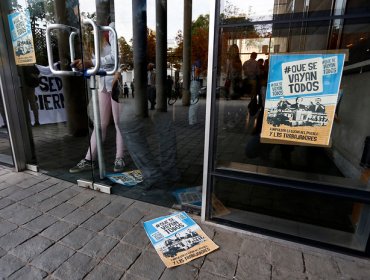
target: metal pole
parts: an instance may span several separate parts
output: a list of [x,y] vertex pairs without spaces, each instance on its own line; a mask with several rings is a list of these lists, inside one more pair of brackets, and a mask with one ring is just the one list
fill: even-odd
[[92,75],[89,80],[90,80],[90,87],[92,95],[92,101],[94,116],[94,124],[96,140],[97,148],[98,161],[99,167],[99,171],[100,179],[104,179],[105,177],[105,168],[104,155],[102,145],[102,137],[101,126],[100,113],[98,95],[98,90],[96,87],[96,76]]
[[147,84],[147,53],[146,55],[147,47],[147,27],[146,23],[147,19],[147,13],[146,0],[132,0],[132,7],[133,29],[133,53],[134,65],[135,77],[134,81],[135,95],[135,112],[137,116],[146,117],[148,116]]
[[167,111],[166,88],[166,80],[167,64],[166,66],[167,58],[167,0],[156,0],[156,55],[156,96],[158,106],[157,107],[157,111],[165,112]]
[[184,0],[184,28],[183,26],[184,31],[183,52],[183,91],[182,104],[186,106],[190,106],[190,83],[191,61],[191,36],[192,14],[192,0]]

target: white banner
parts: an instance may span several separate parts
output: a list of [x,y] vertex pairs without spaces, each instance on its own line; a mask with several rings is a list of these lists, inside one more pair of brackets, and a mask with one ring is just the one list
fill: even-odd
[[[37,102],[39,110],[39,120],[40,124],[46,124],[64,122],[67,120],[66,116],[64,98],[62,79],[53,75],[50,70],[47,66],[36,65],[40,71],[39,80],[39,86],[35,88],[35,94],[37,98]],[[32,112],[30,108],[31,123],[34,123],[34,117]]]

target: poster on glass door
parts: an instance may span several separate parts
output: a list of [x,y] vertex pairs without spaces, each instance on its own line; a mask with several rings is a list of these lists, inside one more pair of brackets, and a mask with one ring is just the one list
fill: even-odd
[[326,147],[331,145],[330,138],[338,97],[345,58],[345,54],[285,54],[283,55],[271,55],[268,81],[266,94],[261,137],[261,142],[266,143],[271,143],[321,146]]
[[11,34],[13,49],[15,57],[15,61],[16,65],[25,65],[32,64],[36,63],[35,51],[31,28],[30,17],[28,10],[23,12],[16,12],[8,15],[9,26]]

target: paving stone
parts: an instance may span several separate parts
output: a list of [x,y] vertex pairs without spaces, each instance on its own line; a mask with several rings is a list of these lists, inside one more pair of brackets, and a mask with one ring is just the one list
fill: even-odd
[[79,191],[70,188],[65,190],[55,195],[54,198],[59,200],[63,202],[64,202],[72,198],[80,193]]
[[126,200],[120,199],[116,199],[101,210],[100,213],[105,215],[108,216],[115,218],[122,214],[134,201],[130,199],[124,199]]
[[15,202],[7,198],[0,198],[0,210],[14,203]]
[[279,245],[275,243],[272,243],[271,250],[271,262],[274,268],[276,267],[279,270],[286,270],[297,273],[302,273],[304,272],[303,263],[302,252],[299,251],[295,249]]
[[81,248],[91,239],[92,239],[95,233],[93,232],[80,227],[78,227],[71,232],[62,239],[60,241],[62,244],[75,250],[77,250]]
[[150,252],[148,251],[144,251],[137,260],[128,271],[130,274],[139,276],[150,279],[158,279],[161,275],[165,268],[165,266],[158,255]]
[[60,240],[62,238],[72,231],[76,226],[72,224],[61,221],[58,221],[52,225],[48,228],[41,232],[41,235],[45,237],[53,240],[56,241]]
[[85,204],[91,200],[96,196],[94,192],[89,190],[85,190],[87,191],[83,191],[69,200],[68,203],[72,204],[79,207]]
[[0,237],[12,231],[17,228],[17,225],[16,225],[5,220],[1,221],[0,222]]
[[63,203],[63,202],[59,200],[52,197],[50,198],[48,198],[40,202],[39,206],[38,206],[41,211],[46,212],[50,210]]
[[27,189],[32,191],[36,194],[37,193],[39,193],[46,189],[50,187],[52,185],[47,184],[46,181],[45,181],[34,185]]
[[[57,185],[53,185],[46,189],[40,192],[40,194],[44,195],[50,198],[51,197],[52,197],[61,192],[66,188],[62,187],[61,187],[56,184]],[[63,202],[62,200],[61,202]]]
[[75,210],[77,207],[71,204],[67,203],[62,203],[48,212],[48,214],[49,214],[61,219],[63,218]]
[[17,203],[15,203],[1,210],[0,215],[1,217],[10,221],[18,225],[21,225],[26,223],[43,214],[39,211],[22,205]]
[[35,176],[35,174],[30,175],[29,173],[30,177],[17,183],[16,185],[22,188],[28,189],[26,188],[28,188],[45,180],[47,179],[45,177],[41,178],[42,177]]
[[121,279],[122,280],[152,280],[154,279],[150,279],[136,275],[134,275],[128,272],[127,271]]
[[240,237],[235,233],[227,232],[229,233],[223,232],[218,232],[216,231],[213,241],[223,250],[225,250],[231,252],[238,255],[241,247],[240,245],[243,241],[244,240]]
[[91,217],[81,225],[83,227],[89,229],[93,231],[98,232],[105,228],[107,225],[111,223],[113,219],[104,215],[98,213]]
[[[283,269],[278,269],[274,267],[272,269],[272,274],[270,279],[277,280],[287,280],[285,279],[294,280],[307,280],[309,279],[307,274],[303,273],[295,272],[290,271],[285,268]],[[319,280],[316,275],[316,278],[311,279],[313,280]],[[329,279],[331,278],[327,278],[325,279]]]
[[117,239],[122,239],[126,234],[132,227],[132,225],[127,223],[128,222],[123,222],[116,220],[114,220],[114,221],[102,230],[101,233],[105,235],[110,236]]
[[94,212],[87,210],[83,208],[78,208],[71,213],[62,219],[73,224],[78,225],[82,224],[84,222],[94,215]]
[[34,257],[38,255],[44,251],[54,243],[50,240],[41,236],[36,236],[19,245],[15,248],[10,251],[10,255],[11,254],[22,260],[26,262],[28,262]]
[[304,254],[304,258],[306,270],[306,273],[314,276],[317,275],[325,275],[325,277],[334,279],[338,279],[340,275],[340,272],[338,267],[334,260],[329,256],[321,255]]
[[35,194],[35,195],[28,197],[25,199],[19,202],[19,204],[27,206],[31,208],[38,209],[40,209],[40,202],[44,201],[45,200],[49,198],[45,196],[40,194]]
[[128,244],[124,243],[118,243],[109,253],[103,260],[106,263],[116,267],[120,269],[125,270],[131,266],[136,260],[140,254],[142,252],[141,251],[134,247]]
[[251,236],[247,236],[243,241],[241,244],[240,256],[245,257],[251,257],[259,259],[264,262],[269,263],[271,263],[271,246],[272,246],[270,241],[255,237]]
[[59,244],[55,244],[49,248],[40,255],[33,259],[31,263],[34,266],[49,273],[51,273],[55,270],[70,257],[76,252],[73,250]]
[[[199,280],[218,280],[233,279],[231,278],[227,278],[217,275],[211,273],[203,270],[201,270],[198,277]],[[252,280],[252,278],[250,279]],[[244,278],[243,280],[245,280]]]
[[24,199],[28,197],[33,195],[35,192],[31,190],[27,189],[22,189],[8,196],[7,198],[12,200],[15,201],[19,201]]
[[47,275],[47,273],[36,268],[30,266],[26,266],[24,267],[13,274],[7,279],[10,280],[40,280],[46,277]]
[[186,264],[184,265],[178,266],[174,268],[168,269],[166,269],[160,278],[160,280],[189,280],[196,279],[198,274],[198,269],[192,266]]
[[122,241],[135,246],[136,247],[142,249],[146,247],[150,241],[147,236],[142,224],[138,224],[132,228],[125,236],[122,240]]
[[25,264],[25,263],[15,257],[11,255],[6,255],[0,259],[0,279],[2,279],[6,278],[18,270],[22,268]]
[[369,279],[370,271],[370,260],[365,261],[361,259],[350,260],[341,258],[335,258],[335,262],[337,263],[342,276],[345,279],[356,279],[367,280]]
[[221,250],[217,250],[217,251],[211,253],[206,256],[205,261],[201,269],[201,270],[205,270],[211,273],[219,275],[225,277],[233,277],[237,266],[238,259],[238,255],[234,254],[230,252]]
[[30,238],[34,235],[34,233],[25,229],[19,228],[17,228],[0,238],[0,248],[2,248],[8,251]]
[[87,280],[99,280],[103,279],[116,280],[120,279],[124,272],[104,263],[101,263],[93,269],[84,279]]
[[69,259],[60,266],[53,274],[55,278],[63,280],[68,279],[68,280],[81,279],[88,273],[92,270],[97,263],[96,260],[93,259],[88,256],[85,255],[77,252],[76,254],[75,254]]
[[0,258],[8,253],[7,252],[7,251],[4,250],[0,248]]
[[[202,225],[200,221],[198,223],[200,226],[202,230],[209,238],[213,240],[213,239],[215,236],[216,232],[214,228],[208,225],[203,224]],[[240,243],[239,246],[240,248]]]
[[120,220],[122,220],[129,223],[133,225],[137,224],[145,215],[145,213],[136,207],[132,205],[124,212],[117,218]]
[[42,231],[51,225],[58,221],[58,219],[52,216],[45,214],[42,215],[27,223],[23,225],[23,227],[32,231],[38,233]]
[[265,279],[270,280],[272,267],[269,263],[267,263],[260,259],[247,256],[249,257],[241,257],[239,258],[236,272],[236,278],[239,279],[247,279],[251,277],[252,276],[261,279]]
[[22,188],[12,185],[8,187],[1,190],[0,191],[0,197],[9,197],[7,196],[11,195],[16,192],[22,190]]
[[81,252],[94,258],[101,259],[103,258],[117,245],[118,241],[112,238],[99,234],[94,236],[80,251]]
[[109,204],[111,203],[111,199],[104,197],[100,196],[97,196],[82,206],[85,208],[96,213],[98,212],[104,208]]

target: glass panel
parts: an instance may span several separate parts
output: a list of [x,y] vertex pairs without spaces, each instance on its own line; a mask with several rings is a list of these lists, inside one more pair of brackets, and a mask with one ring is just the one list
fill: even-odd
[[[270,24],[253,19],[237,13],[225,19],[225,8],[221,10],[220,18],[223,24],[219,30],[219,51],[215,92],[215,143],[211,200],[211,217],[222,221],[248,225],[364,251],[369,234],[369,206],[347,199],[340,199],[333,196],[276,187],[276,179],[283,183],[286,179],[297,184],[314,183],[314,188],[322,189],[322,185],[333,185],[343,188],[370,191],[369,179],[370,153],[370,124],[368,110],[370,105],[369,84],[370,62],[369,40],[370,20],[365,17],[329,20],[325,16],[345,16],[348,9],[353,9],[355,1],[281,1],[288,5],[275,5],[273,12],[263,19],[272,19]],[[340,80],[336,83],[329,79],[324,79],[327,86],[335,86],[335,98],[323,106],[320,99],[298,98],[305,90],[299,90],[291,100],[277,99],[275,107],[271,106],[271,91],[275,88],[278,96],[280,84],[272,84],[280,79],[283,88],[284,80],[282,70],[290,71],[290,64],[276,66],[274,59],[279,59],[285,63],[294,54],[298,61],[304,55],[308,59],[321,54],[323,58],[336,54],[345,54],[344,70]],[[310,135],[305,131],[314,130],[327,125],[329,110],[332,115],[332,129],[328,132],[331,138],[327,146],[310,145],[297,141],[269,141],[265,131],[294,135]],[[243,177],[247,180],[256,173],[265,183],[245,183],[235,182]],[[247,2],[225,2],[233,4],[236,11],[247,8]],[[222,179],[223,173],[229,177],[231,171],[239,177],[232,180]],[[254,3],[251,10],[259,8],[259,4]],[[322,93],[328,95],[331,91],[327,88]],[[271,125],[265,130],[266,123]],[[301,134],[302,126],[305,133]]]
[[[370,129],[370,125],[366,118],[366,111],[370,101],[364,94],[370,86],[367,81],[369,53],[369,24],[360,22],[356,25],[352,19],[351,22],[344,22],[344,26],[339,29],[328,21],[310,22],[297,27],[293,24],[252,25],[244,29],[234,30],[223,28],[220,35],[220,45],[218,89],[220,95],[216,102],[218,117],[217,135],[216,166],[220,168],[234,168],[249,172],[257,167],[258,172],[310,180],[321,180],[338,183],[339,178],[352,179],[341,181],[347,186],[364,189],[368,188],[360,179],[363,171],[359,163],[364,151],[364,143]],[[269,53],[326,53],[330,45],[339,46],[339,52],[347,53],[343,77],[331,136],[331,147],[327,148],[297,145],[269,144],[261,143],[259,135],[262,127],[262,114],[253,111],[249,105],[253,96],[260,92],[263,101],[266,88]],[[252,84],[253,78],[246,79],[245,62],[252,56],[252,52],[256,53],[255,61],[260,61],[260,74]],[[231,58],[234,50],[236,58]],[[231,83],[227,86],[228,76]]]
[[[11,165],[15,164],[13,162],[12,152],[10,144],[8,130],[7,123],[7,119],[5,113],[3,98],[3,95],[0,89],[0,117],[1,115],[0,124],[0,162]],[[1,79],[0,83],[2,83]]]
[[[311,18],[331,15],[334,2],[343,2],[343,0],[329,0],[325,1],[319,0],[267,0],[263,1],[253,0],[246,1],[232,0],[227,0],[225,1],[221,1],[221,10],[220,19],[223,24],[236,23],[245,23],[258,21],[275,20],[299,19],[303,17],[307,17]],[[338,3],[335,9],[341,9],[342,7]]]
[[370,206],[353,201],[331,197],[320,194],[314,194],[291,190],[283,190],[272,186],[253,184],[246,184],[215,179],[212,195],[212,210],[211,217],[229,221],[239,224],[245,224],[287,234],[363,251],[366,247],[366,242],[370,232],[370,227],[367,221],[370,214]]
[[[147,18],[147,34],[138,34],[143,37],[134,49],[132,13],[136,1],[109,1],[97,1],[96,11],[98,11],[96,21],[107,25],[107,18],[115,22],[115,29],[117,33],[120,64],[117,87],[117,92],[113,86],[113,78],[99,78],[99,104],[102,132],[105,137],[103,152],[107,176],[101,179],[98,173],[94,173],[94,180],[99,183],[112,186],[112,191],[117,194],[166,206],[188,207],[189,200],[177,200],[173,193],[180,190],[190,188],[195,197],[199,199],[201,194],[200,187],[202,183],[205,116],[205,95],[198,97],[199,92],[206,93],[207,70],[209,9],[208,4],[200,3],[193,11],[192,42],[190,68],[190,105],[186,103],[183,91],[185,81],[182,67],[183,61],[183,21],[178,18],[183,16],[183,6],[168,0],[167,12],[168,18],[166,26],[156,23],[155,1],[147,1],[147,7],[143,11]],[[156,52],[157,33],[164,33],[167,27],[167,45],[163,51],[168,55],[163,68],[156,64],[156,58],[161,55]],[[81,18],[94,13],[96,7],[89,1],[80,1]],[[137,174],[130,171],[141,170],[143,182],[137,184],[128,182],[132,177],[126,177],[120,173]],[[109,55],[109,44],[104,41],[102,50]],[[199,200],[190,207],[194,207],[196,212],[200,211]],[[142,60],[133,65],[135,55]],[[91,157],[98,162],[99,158],[96,154]],[[80,152],[88,153],[86,147]],[[93,149],[94,134],[91,139]],[[166,102],[161,104],[161,97]],[[81,158],[86,154],[79,153]]]
[[[87,106],[86,99],[86,89],[84,79],[80,77],[65,76],[52,74],[48,65],[46,42],[46,27],[50,24],[61,24],[65,27],[58,29],[53,29],[51,33],[51,43],[55,69],[72,71],[69,43],[69,37],[72,30],[78,32],[79,26],[78,1],[18,1],[7,1],[8,7],[9,21],[17,28],[30,26],[31,32],[27,40],[14,38],[16,44],[15,57],[19,75],[26,114],[28,127],[32,134],[34,144],[32,154],[36,155],[29,163],[38,165],[41,171],[56,177],[73,182],[80,178],[92,180],[91,168],[86,168],[86,172],[82,174],[71,173],[67,171],[80,159],[79,151],[88,144],[88,138],[89,132],[86,111]],[[81,56],[80,40],[79,36],[75,36],[75,49],[76,55]],[[25,55],[35,53],[36,64],[34,63],[31,55],[30,63],[22,59]],[[17,27],[16,17],[20,12],[23,16],[22,24]]]

